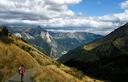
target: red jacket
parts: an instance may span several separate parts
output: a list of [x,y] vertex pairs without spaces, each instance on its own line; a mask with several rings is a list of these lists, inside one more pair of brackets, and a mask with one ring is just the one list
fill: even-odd
[[21,66],[19,68],[19,73],[20,75],[24,75],[25,73],[25,68]]

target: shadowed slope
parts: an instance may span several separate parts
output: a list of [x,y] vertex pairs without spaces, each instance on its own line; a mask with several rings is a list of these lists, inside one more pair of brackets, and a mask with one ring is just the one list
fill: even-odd
[[128,67],[126,63],[128,62],[128,28],[128,24],[126,24],[115,30],[114,31],[103,38],[92,42],[86,45],[84,45],[68,52],[68,53],[58,60],[69,66],[74,67],[75,67],[81,70],[87,74],[98,78],[113,81],[128,81],[127,77],[128,75],[127,69]]

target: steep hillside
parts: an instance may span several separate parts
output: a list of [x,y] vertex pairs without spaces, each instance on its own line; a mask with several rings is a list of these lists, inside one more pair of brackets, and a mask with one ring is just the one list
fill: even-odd
[[[27,77],[33,81],[31,82],[92,82],[96,81],[98,82],[98,80],[92,79],[86,76],[81,72],[75,69],[67,67],[62,64],[55,61],[50,58],[43,53],[38,50],[27,43],[25,42],[21,39],[15,36],[10,34],[4,35],[4,34],[1,29],[0,32],[0,82],[17,82],[17,78],[15,79],[11,79],[15,77],[16,77],[18,68],[21,64],[24,64],[26,69],[27,69],[26,75],[29,75],[29,71],[31,75],[32,76],[25,76],[25,78]],[[25,82],[27,82],[26,79]]]
[[63,56],[58,60],[69,66],[74,67],[75,67],[81,70],[87,74],[91,75],[95,77],[97,77],[101,79],[106,79],[108,80],[117,82],[117,81],[121,82],[122,81],[128,81],[127,77],[126,77],[128,74],[128,65],[127,67],[128,59],[128,24],[126,24],[115,30],[114,31],[103,38],[89,43],[89,44],[82,46],[79,47],[73,50],[69,51],[66,55]]

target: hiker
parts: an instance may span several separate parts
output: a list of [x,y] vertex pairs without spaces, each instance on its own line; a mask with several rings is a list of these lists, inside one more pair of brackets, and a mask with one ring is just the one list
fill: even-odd
[[19,73],[21,78],[21,82],[23,82],[23,78],[25,73],[25,69],[24,65],[21,65],[18,70],[19,70]]

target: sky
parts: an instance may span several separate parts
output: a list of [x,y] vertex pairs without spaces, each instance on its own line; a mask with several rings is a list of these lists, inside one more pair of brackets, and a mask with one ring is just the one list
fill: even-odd
[[79,4],[71,5],[72,6],[68,7],[76,13],[83,13],[84,15],[91,16],[102,16],[107,14],[111,14],[123,12],[123,10],[120,6],[120,3],[124,2],[126,0],[82,0]]
[[59,32],[89,32],[97,34],[105,35],[109,33],[120,26],[128,22],[128,0],[0,0],[0,24],[6,24],[4,25],[14,26],[20,29],[19,27],[26,27],[37,26],[39,25],[46,29],[50,31]]

